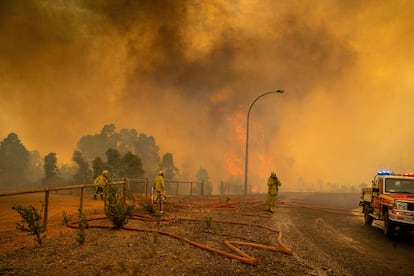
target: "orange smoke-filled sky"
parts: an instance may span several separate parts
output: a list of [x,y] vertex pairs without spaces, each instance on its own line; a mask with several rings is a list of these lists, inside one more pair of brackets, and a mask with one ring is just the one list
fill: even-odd
[[321,182],[332,182],[341,185],[357,185],[368,182],[377,169],[414,170],[414,159],[412,109],[414,81],[414,1],[267,1],[240,0],[182,1],[18,1],[0,1],[0,140],[4,139],[10,132],[16,132],[27,149],[40,151],[43,156],[54,151],[61,162],[69,162],[80,136],[99,133],[105,124],[114,123],[118,130],[135,128],[139,132],[154,136],[162,153],[171,152],[178,167],[184,175],[194,175],[200,166],[206,168],[214,184],[232,176],[243,180],[244,165],[246,113],[252,101],[263,92],[284,88],[285,94],[272,94],[260,99],[252,108],[249,151],[249,184],[262,191],[266,188],[265,182],[271,170],[277,172],[286,190],[301,190],[302,183],[319,188]]

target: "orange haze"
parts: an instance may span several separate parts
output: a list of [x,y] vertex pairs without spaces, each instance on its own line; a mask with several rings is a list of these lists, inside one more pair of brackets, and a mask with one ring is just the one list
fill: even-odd
[[377,169],[414,170],[412,106],[414,101],[414,1],[339,1],[329,0],[281,1],[261,0],[161,1],[18,1],[0,1],[0,140],[4,139],[10,132],[16,132],[27,149],[40,151],[42,156],[55,151],[60,162],[69,163],[80,136],[98,133],[105,124],[114,123],[118,129],[131,128],[155,137],[162,153],[171,152],[182,175],[193,177],[200,166],[207,169],[216,190],[220,181],[233,177],[242,183],[244,171],[246,113],[251,102],[260,94],[274,89],[285,89],[285,94],[270,94],[256,102],[251,113],[249,160],[249,184],[254,190],[265,191],[267,178],[271,171],[276,171],[282,181],[284,190],[318,190],[332,183],[349,187],[368,182]]

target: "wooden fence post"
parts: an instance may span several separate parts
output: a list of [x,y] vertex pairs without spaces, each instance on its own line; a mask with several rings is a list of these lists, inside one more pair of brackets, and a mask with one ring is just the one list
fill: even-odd
[[45,193],[45,197],[44,212],[43,223],[43,227],[45,231],[47,230],[48,214],[49,197],[49,190],[46,190]]
[[123,200],[125,203],[126,199],[126,190],[127,184],[129,188],[129,183],[127,178],[124,178],[124,182],[122,186],[123,186]]
[[82,186],[81,189],[80,203],[79,212],[79,222],[82,216],[83,210],[84,191],[84,186]]
[[148,197],[148,178],[146,178],[145,181],[145,198],[147,201]]
[[106,212],[107,208],[107,200],[108,192],[109,184],[105,184],[104,189],[104,212]]
[[179,183],[177,180],[176,185],[176,195],[177,197],[179,192],[178,191],[179,187]]

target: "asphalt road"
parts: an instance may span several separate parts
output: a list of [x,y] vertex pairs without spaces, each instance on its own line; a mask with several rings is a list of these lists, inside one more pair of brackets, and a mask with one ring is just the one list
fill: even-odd
[[[402,235],[389,240],[384,236],[382,228],[383,223],[374,221],[373,226],[368,226],[363,223],[362,213],[356,212],[352,215],[351,210],[360,211],[358,204],[359,200],[359,194],[309,193],[281,193],[279,197],[280,205],[274,216],[275,223],[284,234],[283,240],[294,252],[294,257],[301,263],[308,265],[314,269],[310,274],[321,275],[414,275],[414,235]],[[312,208],[315,206],[329,207],[333,209],[326,209]]]

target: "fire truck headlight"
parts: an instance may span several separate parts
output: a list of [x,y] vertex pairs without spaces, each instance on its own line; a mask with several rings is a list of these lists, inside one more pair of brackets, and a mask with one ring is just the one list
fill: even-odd
[[407,210],[407,202],[403,202],[397,201],[394,205],[395,209],[402,210]]

